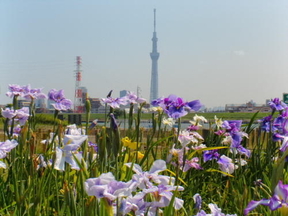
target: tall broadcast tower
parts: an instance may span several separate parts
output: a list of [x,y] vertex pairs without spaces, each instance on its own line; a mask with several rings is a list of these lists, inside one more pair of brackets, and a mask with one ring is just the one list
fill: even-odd
[[75,73],[76,77],[75,89],[74,106],[74,112],[77,113],[82,113],[83,111],[82,93],[82,89],[80,87],[81,82],[82,78],[82,72],[81,68],[82,60],[80,56],[77,56],[76,59],[76,69]]
[[159,54],[157,51],[157,42],[158,40],[156,34],[156,9],[154,9],[154,29],[152,41],[152,51],[150,54],[150,55],[152,62],[151,80],[150,91],[150,102],[153,100],[158,98],[158,64]]

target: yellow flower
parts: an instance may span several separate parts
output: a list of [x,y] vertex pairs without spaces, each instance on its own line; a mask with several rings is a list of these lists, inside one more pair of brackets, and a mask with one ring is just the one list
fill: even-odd
[[144,154],[140,153],[142,152],[137,151],[137,157],[138,159],[142,159],[144,156]]
[[131,139],[130,139],[127,137],[123,138],[121,140],[123,144],[123,146],[127,147],[134,150],[137,149],[137,142],[132,142]]

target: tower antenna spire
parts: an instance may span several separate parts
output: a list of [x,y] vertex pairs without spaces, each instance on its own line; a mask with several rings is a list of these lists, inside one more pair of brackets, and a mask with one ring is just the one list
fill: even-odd
[[158,41],[156,33],[156,9],[154,9],[154,30],[152,40],[152,51],[150,54],[150,55],[152,62],[151,77],[150,96],[150,102],[153,100],[158,98],[158,63],[159,53],[157,50],[157,41]]
[[154,9],[154,32],[156,32],[156,9]]

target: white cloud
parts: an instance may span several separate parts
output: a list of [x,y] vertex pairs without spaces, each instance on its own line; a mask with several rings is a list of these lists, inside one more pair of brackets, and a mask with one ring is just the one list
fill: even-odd
[[234,49],[233,54],[238,56],[242,56],[246,55],[246,52],[242,50],[235,50]]

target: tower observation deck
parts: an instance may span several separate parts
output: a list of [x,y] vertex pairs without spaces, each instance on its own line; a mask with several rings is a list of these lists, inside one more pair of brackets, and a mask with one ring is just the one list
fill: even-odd
[[150,95],[150,102],[153,100],[158,98],[158,65],[159,53],[157,50],[157,43],[158,39],[156,33],[156,9],[154,9],[154,29],[152,41],[152,51],[150,54],[150,55],[152,62],[151,76]]

